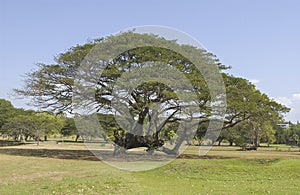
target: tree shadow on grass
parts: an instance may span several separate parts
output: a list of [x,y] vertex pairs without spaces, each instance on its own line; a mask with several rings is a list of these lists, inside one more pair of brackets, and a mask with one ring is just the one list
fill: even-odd
[[[120,160],[120,157],[113,157],[112,152],[106,151],[102,151],[96,150],[92,151],[88,150],[73,150],[51,149],[31,149],[11,148],[0,148],[0,154],[21,156],[40,157],[45,158],[66,159],[79,160],[98,161],[102,161],[97,156],[104,156],[103,160]],[[217,156],[201,156],[194,154],[182,154],[176,158],[185,159],[228,159],[233,157]],[[154,160],[153,155],[148,155],[136,153],[134,154],[126,155],[126,161],[132,161],[149,159],[150,160]],[[175,158],[174,156],[170,156],[161,154],[155,156],[157,160],[170,160]]]
[[180,159],[231,159],[235,157],[225,156],[211,155],[199,156],[201,155],[191,154],[181,154],[181,155],[177,157]]
[[40,157],[45,158],[67,159],[82,160],[99,161],[99,160],[91,151],[87,150],[70,150],[50,149],[30,149],[10,148],[0,148],[0,154],[12,155],[21,156]]
[[24,143],[18,142],[17,142],[9,140],[0,140],[0,147],[9,146],[14,146],[21,145]]

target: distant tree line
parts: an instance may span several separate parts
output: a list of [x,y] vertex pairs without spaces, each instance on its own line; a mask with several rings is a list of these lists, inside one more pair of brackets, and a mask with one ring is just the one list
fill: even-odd
[[53,114],[52,112],[42,111],[26,110],[18,108],[14,108],[12,104],[8,100],[0,99],[0,134],[3,138],[7,138],[17,142],[25,142],[30,140],[36,140],[38,144],[42,140],[47,141],[47,136],[55,134],[60,134],[65,136],[77,134],[76,128],[73,120],[61,114]]
[[[77,129],[73,118],[60,114],[55,114],[50,112],[27,110],[16,108],[15,109],[8,100],[0,99],[0,136],[18,142],[25,142],[31,139],[38,141],[47,141],[47,137],[54,134],[65,136],[75,136],[75,142],[79,139],[80,135]],[[300,123],[294,124],[290,123],[290,128],[283,128],[274,123],[267,122],[262,124],[247,120],[249,121],[244,121],[232,127],[224,129],[217,140],[217,144],[219,145],[223,142],[228,142],[229,145],[236,145],[245,148],[250,145],[258,147],[260,143],[267,143],[268,145],[273,143],[280,144],[299,145],[300,129]],[[101,125],[105,132],[103,136],[105,141],[121,141],[117,139],[125,132],[117,122],[112,114],[97,114],[98,118]],[[161,137],[164,141],[168,141],[173,145],[178,137],[176,133],[179,123],[171,123],[164,127]],[[200,145],[206,132],[208,123],[199,126],[197,132],[191,137],[186,137],[186,143],[189,144]],[[81,139],[89,139],[83,134],[81,134]],[[148,141],[149,147],[150,147],[151,142]]]
[[298,122],[295,124],[290,123],[289,127],[287,128],[283,128],[278,126],[276,127],[276,131],[274,136],[275,138],[275,142],[273,143],[283,144],[287,144],[296,146],[296,145],[300,146],[300,125]]

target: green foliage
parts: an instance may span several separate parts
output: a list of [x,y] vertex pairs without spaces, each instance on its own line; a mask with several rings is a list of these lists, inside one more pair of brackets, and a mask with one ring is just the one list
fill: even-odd
[[30,111],[19,111],[18,114],[11,118],[2,126],[1,131],[3,135],[12,137],[14,141],[25,141],[30,137],[35,137],[36,132],[33,126],[33,123],[36,118],[34,118],[30,115],[34,112]]
[[263,128],[262,126],[263,130],[261,137],[261,141],[268,144],[268,145],[275,142],[276,140],[275,136],[276,132],[276,128],[277,124],[274,124],[276,125],[269,123],[271,122],[265,122]]
[[66,136],[77,135],[78,133],[78,131],[77,131],[75,123],[73,118],[64,117],[63,119],[64,121],[64,125],[61,129],[60,133],[64,136]]
[[170,139],[174,139],[178,136],[177,135],[174,130],[170,130],[167,134]]
[[249,143],[249,141],[246,137],[242,136],[240,136],[236,138],[234,142],[235,142],[236,145],[240,147],[244,150],[245,150]]
[[119,124],[117,122],[114,116],[115,115],[109,114],[104,114],[98,113],[100,114],[97,114],[98,119],[102,129],[103,129],[103,131],[102,138],[103,136],[106,141],[108,136],[109,139],[113,141],[115,140],[114,133],[116,130],[117,132],[117,134],[120,135],[125,133],[125,130],[121,128]]
[[299,141],[300,133],[300,124],[291,124],[290,128],[289,128],[285,130],[285,134],[287,138],[287,142],[285,142],[291,145],[300,145],[300,139]]
[[6,123],[9,118],[13,116],[14,108],[12,104],[8,101],[4,99],[0,99],[0,130],[2,126]]
[[229,141],[231,144],[235,143],[243,147],[248,144],[252,144],[257,147],[261,141],[267,142],[269,144],[275,141],[275,136],[277,123],[283,119],[283,114],[289,111],[290,109],[280,104],[269,98],[266,94],[262,94],[255,86],[245,79],[232,77],[233,76],[223,75],[226,84],[227,100],[227,114],[224,127],[219,138],[220,143],[224,139]]
[[[47,112],[39,112],[31,110],[16,109],[10,104],[6,100],[1,102],[6,102],[5,106],[2,106],[1,110],[3,111],[2,118],[3,124],[0,129],[0,133],[4,136],[12,137],[14,141],[18,141],[22,142],[26,141],[30,138],[32,138],[39,141],[41,136],[54,134],[59,132],[64,125],[64,121],[61,116],[58,115],[56,116],[51,113]],[[7,108],[5,114],[4,113],[5,108]],[[3,105],[5,104],[0,104]]]
[[[72,96],[80,89],[90,89],[95,92],[95,100],[83,101],[87,104],[82,107],[91,106],[101,114],[106,113],[115,113],[122,118],[123,129],[116,124],[116,119],[109,115],[101,115],[100,123],[103,127],[104,132],[108,137],[119,136],[118,140],[123,138],[122,134],[133,134],[141,136],[153,135],[156,141],[164,141],[166,136],[170,140],[169,129],[174,123],[197,119],[199,123],[195,138],[200,141],[206,133],[199,127],[205,125],[212,120],[221,122],[217,112],[212,113],[212,100],[227,96],[227,108],[223,130],[222,137],[232,141],[243,135],[244,131],[236,133],[234,129],[227,130],[245,121],[253,127],[247,129],[247,140],[252,139],[257,146],[262,138],[269,142],[273,141],[274,132],[266,123],[274,124],[282,118],[282,114],[288,112],[288,108],[275,102],[255,88],[250,82],[245,79],[222,73],[226,89],[226,95],[220,90],[223,86],[213,85],[214,90],[218,92],[212,97],[208,87],[209,84],[201,73],[202,71],[215,82],[216,73],[210,70],[213,66],[221,71],[228,68],[220,63],[216,56],[204,50],[192,46],[179,44],[175,41],[171,41],[154,35],[127,32],[114,36],[110,36],[70,48],[67,52],[58,55],[55,59],[56,64],[38,64],[38,69],[28,74],[25,83],[25,88],[16,90],[19,95],[34,97],[35,104],[61,112],[72,112]],[[85,124],[82,119],[82,135],[95,135],[99,134],[106,139],[104,133],[90,124]],[[193,127],[189,127],[181,132],[171,128],[177,135],[176,144],[181,144],[186,136],[189,140],[190,133],[186,133]],[[118,48],[121,52],[114,58],[103,62],[98,59],[106,59],[110,54],[107,48]],[[171,79],[161,78],[156,81],[151,81],[151,75],[166,75],[171,74]],[[143,46],[129,50],[125,48],[137,45],[141,41],[150,45],[157,45],[157,47]],[[79,83],[75,90],[74,85],[74,78],[82,75],[83,83]],[[96,74],[98,66],[107,65],[101,75]],[[188,85],[174,72],[179,71],[192,87]],[[114,106],[112,100],[120,101],[124,108]],[[145,78],[147,82],[139,83],[135,80],[140,77]],[[82,66],[82,62],[88,62],[82,59],[89,57],[89,62],[86,67]],[[183,90],[175,89],[169,86],[183,86]],[[194,63],[200,64],[202,69],[200,73]],[[185,113],[183,107],[189,107],[190,111]],[[184,51],[185,56],[173,51]],[[133,89],[125,95],[127,91],[123,89]],[[160,66],[159,62],[166,64],[165,66]],[[95,54],[100,50],[101,56]],[[127,139],[126,138],[126,143],[134,140]],[[119,143],[127,145],[124,140]],[[162,117],[166,121],[158,121]],[[195,100],[190,94],[195,94]],[[164,105],[158,108],[157,104]],[[119,97],[121,93],[125,97]],[[134,139],[138,140],[148,140],[146,139]],[[129,112],[124,111],[127,108]],[[179,147],[175,145],[174,149]],[[200,114],[196,113],[200,110]]]

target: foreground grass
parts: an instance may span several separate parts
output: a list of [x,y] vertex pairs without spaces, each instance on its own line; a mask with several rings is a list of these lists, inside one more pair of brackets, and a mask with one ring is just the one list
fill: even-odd
[[[300,188],[300,163],[299,152],[293,151],[294,157],[284,156],[278,159],[278,155],[286,153],[273,151],[273,157],[267,150],[246,152],[242,158],[235,157],[239,151],[226,147],[216,147],[212,153],[218,154],[218,158],[214,158],[212,154],[210,159],[200,159],[184,158],[178,159],[167,165],[150,171],[136,172],[129,172],[116,169],[105,164],[100,161],[88,160],[64,159],[24,155],[13,155],[0,152],[0,194],[299,194]],[[223,151],[223,159],[220,151]],[[267,157],[262,156],[264,152]]]

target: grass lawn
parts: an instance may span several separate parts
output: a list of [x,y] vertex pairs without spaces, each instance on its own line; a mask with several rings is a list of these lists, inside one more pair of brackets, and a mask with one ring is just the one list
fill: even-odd
[[88,152],[82,144],[65,143],[65,144],[44,143],[39,146],[33,145],[13,146],[0,148],[0,194],[300,194],[300,155],[299,148],[291,148],[283,146],[273,146],[269,148],[261,148],[257,151],[240,151],[233,147],[214,147],[205,158],[200,158],[196,155],[198,147],[190,147],[182,157],[167,165],[150,171],[134,172],[123,171],[109,166],[91,156],[85,157]]

